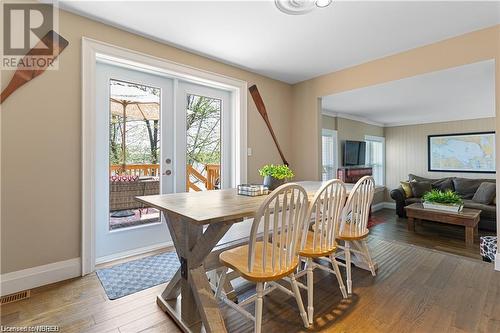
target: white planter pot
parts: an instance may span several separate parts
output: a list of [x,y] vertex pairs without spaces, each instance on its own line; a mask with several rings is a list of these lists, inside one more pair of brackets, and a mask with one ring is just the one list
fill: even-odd
[[427,209],[432,209],[446,211],[453,212],[457,213],[462,211],[463,207],[463,205],[451,205],[441,204],[437,203],[423,202],[423,207]]

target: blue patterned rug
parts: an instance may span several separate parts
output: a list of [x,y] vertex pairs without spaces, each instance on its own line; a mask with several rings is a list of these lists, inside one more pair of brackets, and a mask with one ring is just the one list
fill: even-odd
[[112,300],[164,283],[170,280],[176,272],[180,266],[176,252],[166,252],[158,255],[147,257],[117,265],[109,268],[101,269],[96,271],[98,277],[109,299]]

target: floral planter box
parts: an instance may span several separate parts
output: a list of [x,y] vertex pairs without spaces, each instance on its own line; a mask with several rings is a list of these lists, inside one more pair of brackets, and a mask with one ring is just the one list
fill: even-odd
[[423,207],[427,209],[432,209],[446,211],[457,213],[462,211],[463,207],[463,205],[450,205],[435,203],[427,202],[423,201]]

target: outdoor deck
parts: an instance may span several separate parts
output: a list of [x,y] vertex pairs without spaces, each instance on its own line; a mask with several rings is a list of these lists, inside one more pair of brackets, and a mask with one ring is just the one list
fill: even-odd
[[[110,165],[110,176],[120,175],[133,175],[139,177],[138,181],[118,183],[114,182],[111,188],[110,197],[109,229],[112,230],[152,223],[160,222],[160,214],[156,209],[145,207],[134,199],[138,196],[158,194],[160,191],[159,180],[160,168],[159,164],[128,164],[126,165]],[[186,170],[186,188],[190,191],[201,191],[218,189],[219,185],[220,169],[220,165],[208,164],[204,166],[201,172],[191,165],[188,164]],[[127,216],[120,217],[115,216],[120,212]]]

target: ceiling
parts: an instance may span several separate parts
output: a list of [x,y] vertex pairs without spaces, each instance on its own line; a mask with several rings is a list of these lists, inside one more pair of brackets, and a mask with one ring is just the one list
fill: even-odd
[[367,122],[384,126],[393,126],[491,117],[495,117],[495,60],[489,60],[412,77],[323,97],[322,102],[323,113]]
[[500,23],[500,2],[455,2],[405,1],[374,2],[334,1],[330,7],[315,10],[305,15],[287,15],[277,10],[273,1],[62,1],[60,7],[130,31],[276,79],[290,83],[294,83],[379,58]]

